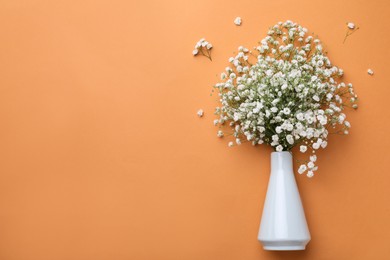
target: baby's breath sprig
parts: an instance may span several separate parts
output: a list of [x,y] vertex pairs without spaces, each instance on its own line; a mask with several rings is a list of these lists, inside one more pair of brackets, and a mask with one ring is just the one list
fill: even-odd
[[[357,97],[351,83],[337,82],[344,74],[343,70],[335,66],[331,63],[318,38],[311,35],[307,36],[307,29],[291,21],[281,22],[270,28],[266,37],[251,51],[244,47],[240,46],[237,54],[229,59],[230,64],[221,75],[221,81],[214,86],[218,90],[221,106],[216,108],[215,113],[219,118],[214,120],[214,125],[221,126],[227,123],[232,130],[235,143],[238,145],[247,140],[254,145],[263,144],[270,145],[276,152],[289,151],[298,146],[301,153],[309,153],[309,160],[299,166],[298,174],[306,173],[307,177],[312,177],[318,168],[315,164],[317,160],[316,151],[327,147],[329,133],[348,135],[351,125],[346,119],[345,109],[350,108],[357,109]],[[220,128],[217,133],[218,137],[228,136]],[[228,146],[234,146],[234,141],[229,141]]]
[[345,37],[343,41],[344,44],[345,42],[350,35],[351,35],[359,29],[359,27],[356,27],[354,23],[350,22],[345,25],[347,25],[347,29]]
[[212,61],[211,54],[212,44],[207,41],[203,38],[199,40],[195,46],[195,47],[192,53],[195,56],[199,54],[204,56],[208,58],[211,62]]

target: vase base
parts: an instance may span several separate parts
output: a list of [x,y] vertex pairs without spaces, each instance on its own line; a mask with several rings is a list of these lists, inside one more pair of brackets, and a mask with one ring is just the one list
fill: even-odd
[[301,250],[305,250],[305,246],[264,246],[263,248],[264,250],[273,251],[290,251]]
[[306,239],[308,240],[292,241],[263,241],[265,240],[260,241],[263,245],[264,250],[277,251],[290,251],[301,250],[305,250],[306,246],[310,239]]

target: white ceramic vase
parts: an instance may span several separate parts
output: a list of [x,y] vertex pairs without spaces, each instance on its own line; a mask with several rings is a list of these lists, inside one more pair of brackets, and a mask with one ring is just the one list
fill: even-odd
[[265,250],[304,250],[307,244],[311,239],[297,186],[294,175],[292,156],[289,152],[273,152],[271,155],[271,171],[260,227],[258,236],[258,240],[262,243]]

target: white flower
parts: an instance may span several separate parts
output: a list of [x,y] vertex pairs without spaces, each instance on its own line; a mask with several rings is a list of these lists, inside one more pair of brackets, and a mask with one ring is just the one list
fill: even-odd
[[315,96],[314,94],[313,99],[318,102],[319,101],[321,100],[319,98],[316,94]]
[[310,155],[310,161],[315,162],[317,160],[317,156],[316,155],[312,155],[311,157]]
[[303,164],[301,165],[300,166],[298,170],[299,175],[300,174],[304,173],[307,169],[307,166]]
[[312,145],[313,149],[317,150],[318,148],[319,150],[320,144],[319,143],[315,143]]
[[368,69],[367,72],[369,75],[373,75],[374,73],[372,69]]
[[269,110],[271,110],[271,112],[276,113],[278,111],[277,107],[273,107]]
[[198,53],[199,52],[198,49],[194,49],[192,52],[192,53],[195,57]]
[[307,164],[309,169],[315,168],[314,167],[315,165],[314,164],[311,160],[308,164]]
[[351,22],[347,23],[348,28],[350,29],[354,29],[355,28],[355,24]]
[[213,122],[213,123],[215,126],[218,125],[219,120],[217,119],[216,118]]
[[234,144],[231,140],[228,144],[229,147],[232,147]]
[[236,143],[239,145],[241,145],[241,140],[238,138],[236,138]]
[[219,130],[217,133],[217,136],[221,138],[225,135],[224,134],[223,131]]
[[321,145],[322,148],[326,148],[327,144],[327,141],[323,141]]
[[208,43],[206,46],[207,49],[211,49],[213,47],[211,43]]
[[314,174],[312,170],[309,170],[307,174],[307,178],[308,177],[310,178],[314,176]]
[[292,135],[288,135],[287,134],[286,139],[289,144],[294,144],[294,139]]
[[201,109],[200,108],[197,112],[197,114],[199,117],[203,117],[204,113],[205,112]]
[[304,119],[304,115],[302,113],[298,113],[296,116],[296,117],[299,121],[303,121]]
[[300,152],[305,153],[307,150],[307,146],[303,145],[301,145],[300,148]]
[[276,148],[276,151],[279,152],[283,151],[283,146],[282,145],[278,145]]
[[234,24],[238,26],[240,26],[242,22],[242,21],[241,17],[236,17],[234,21]]
[[289,115],[291,111],[289,108],[285,108],[284,107],[283,112],[285,115]]

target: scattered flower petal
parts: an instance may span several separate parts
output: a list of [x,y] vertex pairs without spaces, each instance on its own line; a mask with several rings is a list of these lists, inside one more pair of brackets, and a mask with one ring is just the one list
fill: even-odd
[[375,72],[371,69],[368,69],[367,72],[369,75],[373,75],[374,73]]

